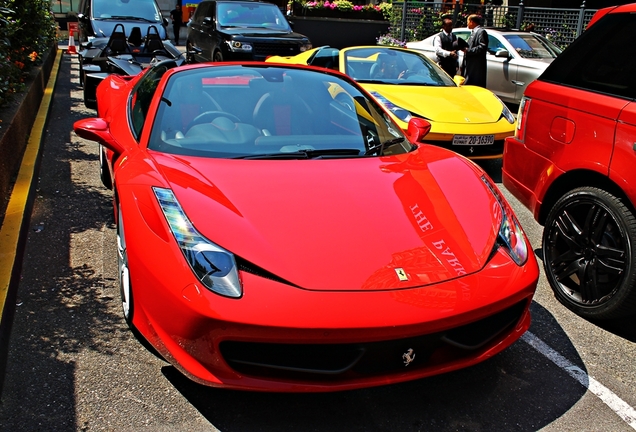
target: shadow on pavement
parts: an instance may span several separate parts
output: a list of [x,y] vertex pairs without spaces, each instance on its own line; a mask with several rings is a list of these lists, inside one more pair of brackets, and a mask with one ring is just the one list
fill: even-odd
[[491,178],[494,182],[500,184],[502,180],[502,176],[501,172],[502,166],[502,159],[495,159],[493,160],[479,160],[475,161]]
[[[72,181],[79,174],[71,166],[97,165],[97,155],[92,148],[84,148],[68,128],[68,122],[85,117],[82,100],[70,95],[69,58],[65,53],[59,73],[56,92],[45,134],[44,153],[27,242],[9,351],[6,383],[0,408],[0,429],[9,431],[32,430],[80,430],[76,416],[76,387],[79,374],[76,359],[86,349],[110,355],[116,350],[116,341],[130,336],[119,315],[112,313],[113,298],[102,291],[105,283],[101,268],[94,264],[97,253],[86,256],[73,256],[72,245],[76,242],[92,242],[105,227],[113,224],[112,207],[108,191],[96,185]],[[96,250],[102,246],[94,242],[91,247]]]

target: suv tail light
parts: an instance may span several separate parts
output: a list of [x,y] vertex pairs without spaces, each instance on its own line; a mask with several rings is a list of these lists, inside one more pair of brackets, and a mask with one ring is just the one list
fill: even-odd
[[519,107],[515,132],[515,138],[522,142],[524,141],[525,137],[526,121],[529,110],[530,109],[531,99],[527,98],[524,96],[521,101]]

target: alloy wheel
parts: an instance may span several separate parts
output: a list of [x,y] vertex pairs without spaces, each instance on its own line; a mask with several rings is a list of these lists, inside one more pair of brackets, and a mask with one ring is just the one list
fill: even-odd
[[633,311],[636,298],[635,280],[636,264],[632,246],[636,236],[636,221],[633,214],[618,198],[607,192],[596,188],[586,187],[573,190],[557,201],[547,218],[543,238],[543,252],[546,275],[557,298],[565,305],[578,314],[587,318],[615,318]]
[[132,327],[133,307],[132,291],[128,264],[128,259],[127,252],[121,208],[118,211],[117,230],[118,267],[118,274],[124,318],[128,325]]

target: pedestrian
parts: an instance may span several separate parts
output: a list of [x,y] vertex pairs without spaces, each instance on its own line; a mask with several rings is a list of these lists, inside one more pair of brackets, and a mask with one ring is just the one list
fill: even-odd
[[451,77],[455,76],[459,65],[458,60],[458,39],[456,35],[452,33],[453,23],[452,18],[448,16],[444,16],[442,19],[442,29],[438,35],[434,38],[433,43],[437,57],[437,62],[442,69]]
[[467,24],[469,29],[471,29],[471,35],[467,42],[468,46],[464,50],[464,56],[462,69],[465,79],[466,77],[465,85],[473,85],[480,86],[485,88],[487,84],[487,65],[488,43],[488,36],[486,30],[481,27],[481,16],[473,14],[469,16]]
[[174,9],[170,13],[170,18],[172,19],[173,31],[174,31],[175,45],[179,45],[179,37],[180,29],[182,25],[183,21],[183,17],[180,3],[177,3]]

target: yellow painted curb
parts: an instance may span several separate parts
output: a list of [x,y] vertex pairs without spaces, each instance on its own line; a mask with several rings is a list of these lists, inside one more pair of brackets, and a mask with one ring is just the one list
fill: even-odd
[[[13,187],[2,226],[0,230],[0,317],[4,315],[5,304],[8,295],[14,267],[17,259],[16,252],[18,248],[22,226],[25,221],[25,212],[33,182],[37,180],[36,166],[41,147],[42,137],[53,95],[63,51],[58,48],[56,58],[47,83],[39,109],[32,128],[23,157],[17,178]],[[27,223],[30,218],[26,218]]]

